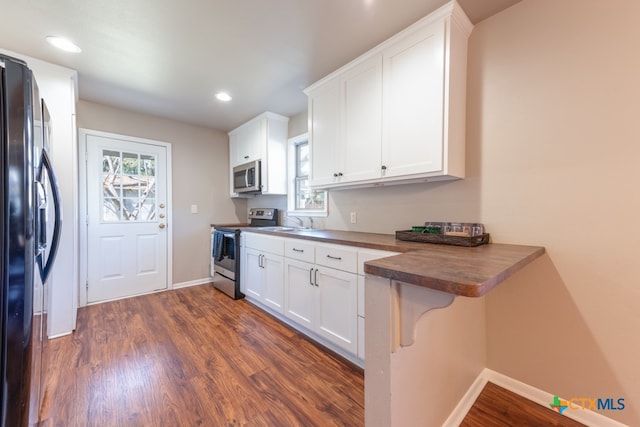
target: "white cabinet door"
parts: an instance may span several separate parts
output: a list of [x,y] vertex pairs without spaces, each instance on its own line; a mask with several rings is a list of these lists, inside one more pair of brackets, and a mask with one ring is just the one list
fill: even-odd
[[316,317],[316,333],[329,341],[353,354],[357,354],[357,275],[324,267],[318,265],[317,270]]
[[246,248],[245,254],[245,268],[244,270],[246,273],[243,278],[244,282],[245,295],[260,300],[262,300],[264,292],[264,284],[263,271],[261,266],[262,264],[262,255],[260,251],[250,248]]
[[261,159],[263,146],[261,142],[265,141],[265,137],[263,136],[264,128],[262,119],[248,122],[237,130],[234,135],[236,148],[235,151],[235,156],[232,160],[234,166]]
[[383,53],[383,96],[384,100],[383,117],[383,134],[382,165],[386,167],[385,176],[390,177],[435,172],[443,169],[445,74],[445,21],[441,20],[408,35],[387,48]]
[[340,147],[342,151],[343,165],[343,171],[342,183],[379,178],[381,174],[382,114],[382,55],[375,55],[362,63],[349,70],[340,80],[341,99],[339,107],[341,111],[341,136]]
[[312,331],[315,325],[314,318],[316,288],[313,283],[313,276],[315,269],[313,264],[306,262],[285,258],[285,308],[284,313],[287,317]]
[[284,257],[265,253],[262,260],[263,278],[264,287],[263,290],[263,302],[272,309],[279,313],[283,313],[284,301]]
[[380,162],[382,134],[381,123],[382,119],[382,57],[377,55],[355,66],[342,76],[332,80],[312,90],[309,94],[310,138],[312,161],[311,186],[330,186],[380,177],[381,166]]
[[309,139],[312,161],[310,180],[311,186],[324,186],[339,182],[339,174],[342,167],[342,161],[338,147],[339,141],[339,121],[340,113],[338,108],[339,102],[339,83],[337,79],[329,81],[313,90],[309,95],[308,106],[308,112],[310,120]]

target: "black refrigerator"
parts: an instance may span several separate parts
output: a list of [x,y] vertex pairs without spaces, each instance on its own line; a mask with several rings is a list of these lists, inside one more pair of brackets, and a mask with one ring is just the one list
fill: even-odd
[[0,427],[35,425],[38,421],[42,387],[43,347],[46,330],[47,296],[47,281],[59,242],[61,219],[60,196],[55,176],[47,151],[51,124],[46,106],[40,98],[35,78],[25,62],[15,58],[0,55],[1,80],[0,85],[0,209],[0,348]]

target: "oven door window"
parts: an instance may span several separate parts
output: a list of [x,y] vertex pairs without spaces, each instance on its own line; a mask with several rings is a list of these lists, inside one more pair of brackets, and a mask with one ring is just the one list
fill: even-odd
[[214,264],[222,267],[233,272],[237,261],[236,258],[236,249],[235,234],[216,230],[214,234],[213,252]]

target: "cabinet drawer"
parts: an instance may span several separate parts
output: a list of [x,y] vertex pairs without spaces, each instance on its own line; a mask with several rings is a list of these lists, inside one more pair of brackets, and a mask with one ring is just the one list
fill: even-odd
[[342,246],[330,245],[316,245],[316,264],[336,269],[353,273],[357,273],[357,251],[354,249]]
[[277,255],[284,255],[284,238],[280,237],[248,232],[243,232],[246,247]]
[[300,239],[285,239],[285,256],[289,258],[295,259],[311,263],[314,263],[315,257],[315,245]]

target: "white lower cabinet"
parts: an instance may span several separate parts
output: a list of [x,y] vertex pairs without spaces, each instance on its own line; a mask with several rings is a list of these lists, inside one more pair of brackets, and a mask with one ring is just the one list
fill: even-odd
[[285,258],[285,308],[284,312],[285,316],[297,323],[313,331],[315,324],[315,308],[316,290],[313,281],[315,266],[311,263]]
[[358,339],[357,328],[357,275],[355,274],[297,260],[285,258],[285,316],[326,340],[356,356],[357,354]]
[[301,239],[287,238],[247,232],[243,233],[242,264],[243,291],[247,298],[259,302],[262,307],[278,314],[312,338],[360,364],[364,361],[364,262],[396,254],[391,252],[315,242]]
[[352,354],[357,355],[358,342],[357,325],[357,278],[356,274],[324,267],[318,266],[316,270],[316,320],[315,331],[322,337]]
[[282,255],[284,239],[280,237],[252,234],[247,232],[245,239],[244,260],[240,260],[244,266],[244,273],[243,278],[245,295],[260,302],[278,313],[283,313],[284,301],[284,259]]

